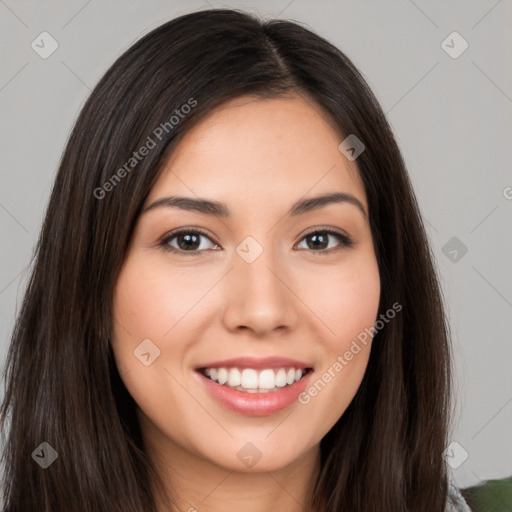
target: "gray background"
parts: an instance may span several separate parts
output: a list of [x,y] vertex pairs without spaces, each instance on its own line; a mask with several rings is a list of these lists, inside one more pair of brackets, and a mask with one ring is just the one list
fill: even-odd
[[[452,440],[460,444],[451,455],[457,466],[467,452],[468,458],[452,473],[458,485],[466,486],[512,474],[510,427],[512,423],[511,349],[512,315],[512,240],[509,223],[512,207],[511,139],[512,129],[512,68],[510,54],[512,39],[512,4],[511,0],[458,2],[416,0],[376,1],[252,1],[222,4],[198,1],[28,1],[0,0],[1,67],[0,80],[1,129],[0,249],[0,362],[3,370],[10,332],[26,281],[28,266],[62,150],[81,105],[106,69],[129,45],[163,22],[184,13],[213,6],[235,6],[266,15],[301,21],[342,49],[361,70],[384,108],[404,155],[425,217],[442,280],[452,326],[456,360],[457,402]],[[30,46],[43,30],[49,32],[60,46],[51,56],[43,60]],[[470,44],[467,50],[455,59],[447,54],[441,43],[455,30]],[[448,39],[447,44],[457,51],[461,43]]]

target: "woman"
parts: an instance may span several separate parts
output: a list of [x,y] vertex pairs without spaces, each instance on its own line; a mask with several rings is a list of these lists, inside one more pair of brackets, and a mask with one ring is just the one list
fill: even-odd
[[9,511],[212,511],[223,510],[394,511],[464,510],[464,502],[450,490],[444,461],[449,409],[450,349],[439,286],[421,218],[400,152],[376,99],[350,60],[325,40],[294,23],[279,20],[262,22],[235,10],[210,10],[182,16],[154,30],[127,50],[111,67],[86,102],[65,150],[49,204],[29,284],[10,347],[1,423],[11,422],[6,445],[4,500]]

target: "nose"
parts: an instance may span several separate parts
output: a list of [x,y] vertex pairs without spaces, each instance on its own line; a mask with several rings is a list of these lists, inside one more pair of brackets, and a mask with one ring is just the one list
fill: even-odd
[[223,313],[223,321],[227,329],[233,331],[247,330],[259,337],[267,336],[273,332],[286,331],[294,328],[298,318],[297,299],[293,293],[290,273],[285,271],[281,266],[277,265],[269,250],[265,250],[253,263],[248,263],[235,254],[234,269],[228,274],[228,278],[224,284],[226,301]]

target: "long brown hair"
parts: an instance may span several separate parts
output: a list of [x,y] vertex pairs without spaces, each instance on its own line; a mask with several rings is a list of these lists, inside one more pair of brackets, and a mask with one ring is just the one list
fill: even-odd
[[[222,102],[248,93],[266,98],[303,93],[325,112],[343,135],[355,134],[367,147],[356,162],[366,190],[371,228],[381,279],[380,314],[398,302],[404,310],[376,334],[365,377],[350,406],[321,442],[321,469],[310,510],[363,512],[441,512],[447,500],[447,477],[443,458],[449,413],[450,349],[440,289],[424,228],[401,154],[382,110],[361,74],[340,50],[297,23],[277,20],[263,21],[239,11],[218,9],[186,14],[155,29],[122,54],[97,85],[79,115],[63,155],[34,258],[31,275],[12,337],[5,373],[6,393],[0,412],[2,432],[9,428],[5,441],[3,499],[10,512],[148,512],[156,510],[150,483],[157,480],[154,468],[143,447],[133,401],[122,382],[112,356],[109,338],[114,320],[112,314],[113,290],[141,207],[160,171],[160,163],[190,128]],[[58,459],[44,471],[30,455],[44,441],[57,451]],[[134,151],[149,143],[149,137],[156,145],[142,158],[132,161]]]

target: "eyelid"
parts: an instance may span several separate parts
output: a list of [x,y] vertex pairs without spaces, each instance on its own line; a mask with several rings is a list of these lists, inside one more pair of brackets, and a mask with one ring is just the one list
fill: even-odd
[[327,225],[320,225],[322,226],[317,226],[313,228],[310,228],[300,235],[300,240],[309,235],[322,232],[326,232],[331,234],[335,234],[349,239],[351,238],[347,233],[340,229]]

